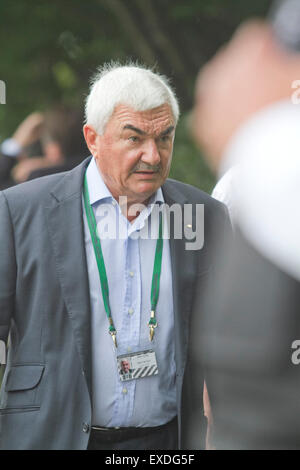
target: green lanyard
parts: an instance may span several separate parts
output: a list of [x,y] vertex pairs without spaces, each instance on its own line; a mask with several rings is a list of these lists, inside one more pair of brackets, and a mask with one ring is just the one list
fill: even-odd
[[[83,190],[85,209],[89,228],[94,249],[100,280],[104,306],[109,323],[109,333],[112,337],[115,346],[117,349],[116,330],[113,321],[109,301],[109,289],[105,265],[100,240],[97,234],[97,226],[95,216],[90,201],[87,180],[85,175],[84,184],[84,192]],[[155,316],[155,312],[158,301],[159,295],[160,281],[162,261],[163,246],[162,229],[162,215],[160,211],[159,216],[159,233],[156,245],[154,264],[151,289],[151,314],[148,324],[150,331],[150,341],[152,341],[154,336],[154,330],[157,326],[157,321]]]

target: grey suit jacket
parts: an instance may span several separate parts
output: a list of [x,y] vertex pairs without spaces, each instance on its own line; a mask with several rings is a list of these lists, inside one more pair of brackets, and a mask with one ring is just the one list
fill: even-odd
[[[6,341],[10,330],[11,340],[7,364],[0,395],[0,449],[86,449],[88,445],[92,410],[91,399],[90,302],[83,230],[83,220],[81,200],[84,171],[90,161],[90,156],[73,170],[37,179],[3,191],[0,196],[0,339]],[[183,404],[185,400],[182,394],[188,350],[189,316],[192,307],[196,282],[210,271],[212,260],[214,224],[219,223],[218,232],[229,223],[224,206],[196,188],[169,179],[162,187],[166,203],[193,204],[205,204],[205,246],[199,251],[185,251],[185,239],[170,239],[174,296],[177,401],[180,433]]]

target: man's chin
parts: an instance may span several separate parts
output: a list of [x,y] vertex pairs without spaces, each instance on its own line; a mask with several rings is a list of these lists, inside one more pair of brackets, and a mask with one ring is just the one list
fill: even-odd
[[161,186],[162,182],[155,180],[157,181],[149,180],[145,180],[147,181],[141,180],[143,181],[140,181],[136,188],[136,192],[142,195],[143,194],[150,196],[157,191],[157,189]]
[[132,188],[128,192],[128,202],[144,203],[146,204],[148,200],[157,190],[160,186],[160,185],[147,182],[148,183],[140,184],[139,183],[138,187]]

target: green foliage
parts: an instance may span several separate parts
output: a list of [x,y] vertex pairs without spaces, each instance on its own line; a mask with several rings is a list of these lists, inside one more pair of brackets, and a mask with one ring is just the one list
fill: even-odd
[[[0,13],[0,28],[1,60],[0,79],[5,81],[7,90],[6,105],[0,105],[0,139],[9,136],[24,117],[35,110],[44,110],[57,103],[72,104],[82,108],[89,85],[89,80],[99,65],[112,59],[123,61],[131,58],[155,67],[171,78],[181,103],[182,111],[188,111],[193,104],[194,84],[197,73],[202,64],[229,38],[240,21],[252,15],[263,15],[270,4],[270,0],[254,0],[250,2],[234,0],[136,0],[53,0],[49,3],[44,0],[1,0]],[[183,119],[177,133],[172,176],[210,191],[213,179],[199,153],[192,144]]]
[[206,192],[211,193],[216,180],[208,168],[203,157],[198,148],[194,144],[190,135],[189,124],[189,114],[185,113],[181,118],[176,131],[174,150],[170,177],[192,185],[198,187]]

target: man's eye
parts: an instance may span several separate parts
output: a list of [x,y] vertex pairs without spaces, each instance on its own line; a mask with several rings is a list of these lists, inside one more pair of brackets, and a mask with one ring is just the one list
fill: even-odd
[[130,135],[129,140],[133,142],[138,142],[139,141],[139,137],[135,136],[131,136]]
[[161,142],[168,142],[170,140],[170,136],[168,135],[164,135],[166,136],[161,136],[160,139]]

